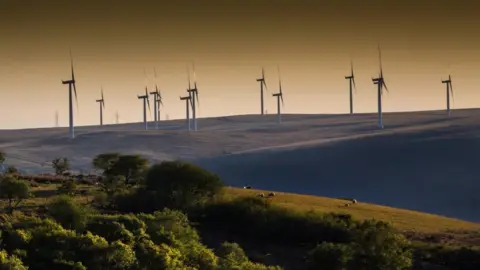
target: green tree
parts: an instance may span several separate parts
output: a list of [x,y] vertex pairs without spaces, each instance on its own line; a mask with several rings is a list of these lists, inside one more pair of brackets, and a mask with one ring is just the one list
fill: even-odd
[[224,185],[218,176],[193,164],[179,161],[166,161],[159,164],[154,165],[147,171],[145,179],[145,188],[149,191],[154,192],[158,204],[157,207],[166,207],[174,209],[186,210],[191,207],[203,204],[219,193]]
[[104,171],[104,176],[122,176],[124,180],[126,185],[132,184],[133,182],[137,182],[143,174],[148,168],[148,160],[138,155],[120,155],[117,159],[113,159],[113,161],[109,167]]
[[7,201],[8,205],[8,210],[11,214],[17,206],[22,202],[30,197],[30,189],[29,185],[25,182],[17,179],[12,176],[8,175],[0,179],[0,199]]
[[412,256],[411,245],[404,235],[395,231],[388,223],[372,220],[367,220],[362,222],[355,228],[356,232],[356,238],[354,244],[354,254],[351,263],[352,269],[365,270],[380,270],[384,269],[395,270],[402,270],[411,269],[412,265]]
[[61,175],[70,169],[69,159],[68,161],[68,159],[64,157],[65,158],[55,158],[52,162],[52,167],[57,175]]
[[344,244],[340,244],[323,242],[318,245],[312,250],[308,253],[306,262],[307,268],[312,270],[316,269],[333,270],[343,270],[347,269],[348,262],[352,259],[353,252],[350,246]]
[[90,213],[90,209],[84,206],[77,203],[70,197],[66,195],[60,195],[53,199],[53,200],[47,207],[49,214],[59,223],[65,228],[79,231],[83,229],[88,221],[88,217]]
[[107,170],[119,159],[120,155],[119,153],[103,153],[105,154],[100,154],[95,157],[92,161],[92,165],[95,169],[100,170],[103,172]]

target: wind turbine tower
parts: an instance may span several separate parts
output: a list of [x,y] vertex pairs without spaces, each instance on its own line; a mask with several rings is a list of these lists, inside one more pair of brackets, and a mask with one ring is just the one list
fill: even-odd
[[185,100],[186,104],[186,115],[187,127],[189,131],[191,130],[190,119],[189,111],[191,99],[191,96],[189,95],[190,96],[180,97],[180,100]]
[[155,128],[158,129],[158,123],[160,116],[160,104],[164,105],[163,104],[161,97],[156,80],[157,78],[156,70],[154,67],[155,86],[155,91],[150,92],[150,94],[154,96],[154,116]]
[[265,75],[264,68],[262,68],[262,77],[258,79],[255,80],[260,83],[260,87],[261,105],[261,115],[264,115],[265,111],[264,110],[264,86],[266,90],[267,88],[267,87],[265,79]]
[[356,88],[355,84],[353,68],[353,62],[351,62],[351,72],[349,76],[344,76],[346,77],[344,78],[349,80],[349,94],[350,110],[350,114],[353,114],[353,88],[355,88],[355,92],[356,92]]
[[450,74],[447,80],[442,80],[442,83],[445,84],[446,84],[446,97],[447,113],[449,117],[450,115],[450,96],[451,94],[453,100],[453,89],[451,80],[451,76]]
[[148,129],[147,113],[146,110],[147,105],[148,103],[148,108],[150,112],[150,108],[149,97],[147,87],[145,87],[145,95],[140,96],[136,96],[139,98],[137,99],[143,99],[143,117],[145,128],[145,130],[149,130]]
[[191,99],[192,110],[193,126],[193,130],[196,131],[197,131],[197,123],[196,112],[197,104],[199,107],[199,100],[197,84],[196,80],[195,67],[193,63],[194,86],[192,89],[190,86],[190,76],[189,79],[189,89],[187,89],[187,93],[188,92]]
[[385,87],[385,89],[388,93],[388,89],[385,83],[383,75],[382,63],[380,46],[378,46],[379,57],[380,69],[380,73],[378,78],[372,78],[373,83],[377,85],[378,93],[378,125],[380,129],[384,128],[383,124],[382,111],[382,103],[383,87]]
[[272,94],[272,96],[277,98],[277,121],[280,125],[281,121],[281,116],[280,101],[281,99],[282,106],[284,105],[282,89],[281,80],[280,71],[278,68],[279,80],[279,93],[276,93]]
[[100,111],[100,126],[103,126],[103,109],[105,108],[105,104],[103,91],[103,87],[101,87],[101,99],[95,101],[98,103],[99,103]]
[[71,140],[75,137],[74,134],[73,109],[73,102],[72,89],[75,96],[76,105],[78,110],[78,104],[77,93],[75,84],[75,80],[73,64],[73,60],[72,55],[70,50],[71,70],[71,79],[69,80],[63,81],[62,79],[62,84],[68,84],[69,88],[69,132]]

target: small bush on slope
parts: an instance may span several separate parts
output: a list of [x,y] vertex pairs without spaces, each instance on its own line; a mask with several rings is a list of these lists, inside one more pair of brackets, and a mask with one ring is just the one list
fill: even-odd
[[7,209],[11,214],[17,206],[22,202],[30,197],[30,186],[24,181],[16,179],[15,176],[7,175],[0,178],[0,199],[1,199],[7,202]]
[[58,222],[65,228],[80,231],[84,228],[88,219],[91,210],[87,207],[78,204],[70,197],[66,195],[60,195],[53,199],[53,200],[47,207],[48,213]]

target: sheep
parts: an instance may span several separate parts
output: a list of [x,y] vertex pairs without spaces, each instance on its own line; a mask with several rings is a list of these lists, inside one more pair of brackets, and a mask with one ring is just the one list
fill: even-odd
[[350,203],[347,203],[343,206],[348,207],[350,206]]
[[351,200],[352,204],[356,204],[357,202],[357,200],[355,199],[353,199]]
[[256,196],[261,197],[265,197],[264,193],[260,193]]
[[268,195],[268,197],[274,197],[275,196],[275,192],[270,192]]
[[244,189],[251,189],[251,186],[244,186]]

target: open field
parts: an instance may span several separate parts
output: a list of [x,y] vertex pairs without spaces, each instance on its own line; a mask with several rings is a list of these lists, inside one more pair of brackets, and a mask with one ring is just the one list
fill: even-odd
[[[385,130],[376,129],[376,114],[340,115],[284,115],[282,125],[275,124],[275,115],[260,116],[252,115],[198,119],[199,132],[186,132],[183,120],[164,121],[160,125],[161,130],[143,131],[141,123],[76,128],[77,136],[74,142],[68,139],[67,128],[0,130],[0,147],[7,155],[7,163],[32,173],[52,171],[46,162],[56,157],[64,156],[70,159],[73,169],[89,172],[91,158],[97,154],[111,151],[140,154],[155,162],[167,159],[182,159],[191,161],[217,173],[229,185],[238,187],[247,184],[254,188],[332,197],[351,197],[363,202],[410,209],[469,220],[478,221],[480,165],[480,110],[455,110],[449,118],[441,111],[398,113],[388,113],[384,115]],[[378,216],[385,209],[378,206]]]

